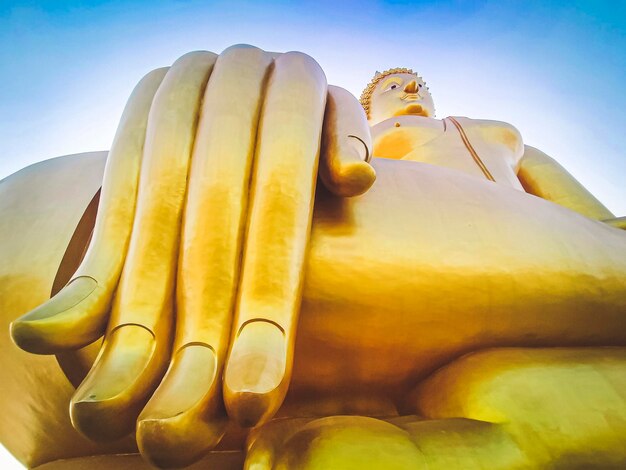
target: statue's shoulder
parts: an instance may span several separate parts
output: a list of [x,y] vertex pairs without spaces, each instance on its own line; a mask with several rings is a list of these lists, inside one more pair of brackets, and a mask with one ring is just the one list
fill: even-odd
[[487,142],[499,145],[503,145],[511,150],[517,161],[524,154],[524,145],[522,136],[520,132],[516,127],[509,123],[501,121],[482,119],[476,119],[464,117],[453,117],[453,119],[458,122],[464,131],[472,134]]

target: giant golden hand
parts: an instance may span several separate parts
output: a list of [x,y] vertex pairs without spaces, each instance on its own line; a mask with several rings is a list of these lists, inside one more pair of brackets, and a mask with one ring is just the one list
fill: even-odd
[[12,323],[12,339],[25,350],[45,355],[83,347],[107,332],[98,359],[72,398],[70,411],[73,425],[92,440],[116,439],[136,429],[142,454],[157,465],[179,465],[191,462],[221,439],[226,413],[243,425],[250,426],[269,419],[283,402],[291,374],[294,339],[321,144],[320,175],[329,190],[347,196],[365,192],[376,176],[368,163],[369,129],[359,102],[343,90],[327,86],[323,72],[311,58],[301,53],[271,54],[249,46],[234,46],[218,56],[209,52],[193,52],[182,57],[169,68],[154,70],[139,83],[127,104],[107,162],[96,226],[86,256],[70,282],[54,298]]

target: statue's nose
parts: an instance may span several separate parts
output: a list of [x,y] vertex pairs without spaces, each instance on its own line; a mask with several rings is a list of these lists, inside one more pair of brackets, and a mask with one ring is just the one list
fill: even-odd
[[417,91],[417,85],[416,80],[412,80],[404,87],[404,91],[407,93],[416,93]]

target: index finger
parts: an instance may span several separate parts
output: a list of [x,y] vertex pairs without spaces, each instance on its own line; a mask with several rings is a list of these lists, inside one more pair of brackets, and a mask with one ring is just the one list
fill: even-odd
[[329,86],[325,113],[319,171],[320,177],[326,188],[338,196],[349,197],[364,194],[373,184],[376,177],[375,171],[369,163],[372,157],[372,148],[370,128],[363,108],[357,99],[345,89],[334,86]]

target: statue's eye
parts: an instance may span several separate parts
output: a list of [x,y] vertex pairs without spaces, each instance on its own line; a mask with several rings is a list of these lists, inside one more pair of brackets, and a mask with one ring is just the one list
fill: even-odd
[[420,89],[423,85],[421,84],[419,84]]
[[392,90],[396,90],[402,87],[402,82],[399,80],[388,80],[390,81],[384,84],[385,87],[382,92],[385,93]]

